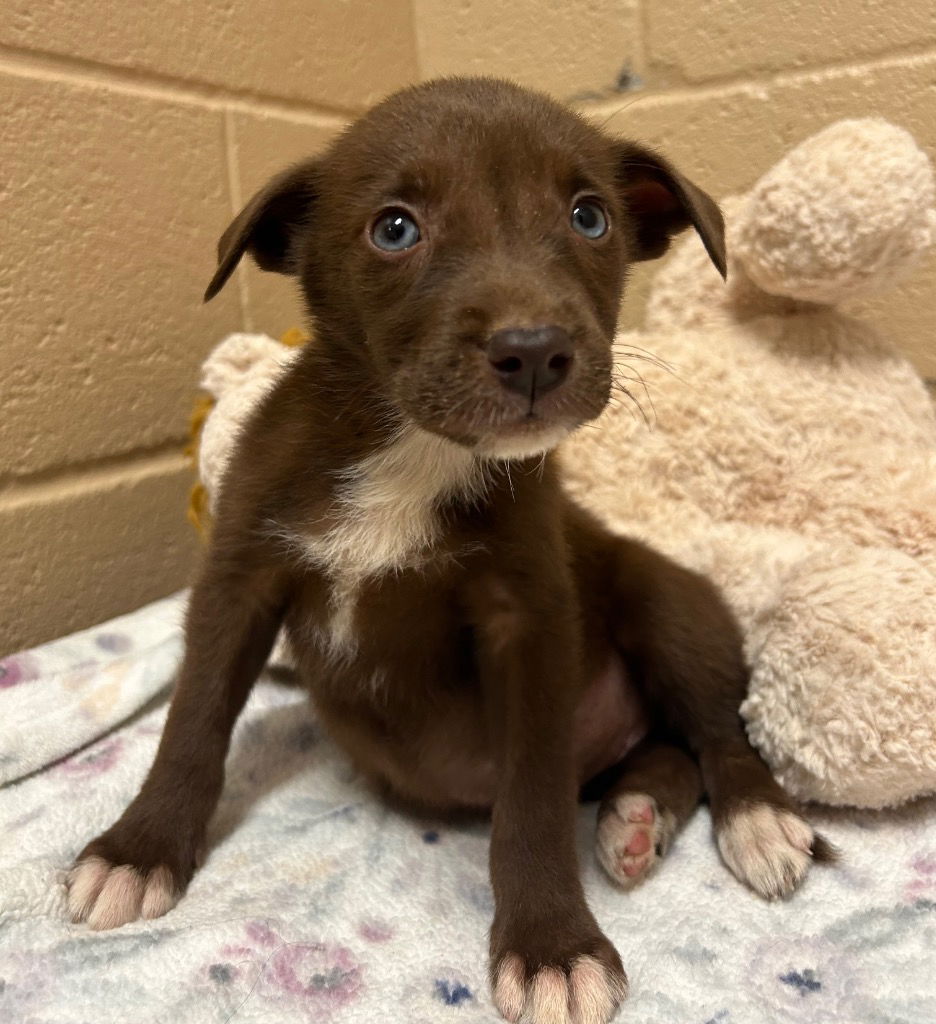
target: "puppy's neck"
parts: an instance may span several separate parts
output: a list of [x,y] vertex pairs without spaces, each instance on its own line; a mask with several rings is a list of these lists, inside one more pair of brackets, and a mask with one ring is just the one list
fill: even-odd
[[322,533],[308,537],[307,555],[333,575],[364,577],[398,571],[424,560],[442,535],[443,521],[439,509],[450,502],[473,504],[483,499],[489,480],[489,466],[470,450],[408,423],[390,434],[385,443],[343,471],[334,501],[332,525]]
[[[446,535],[465,516],[476,516],[483,507],[504,497],[512,503],[514,482],[503,460],[521,453],[480,452],[428,431],[405,418],[387,397],[365,353],[322,343],[308,352],[294,383],[295,407],[305,409],[316,468],[303,486],[316,494],[315,500],[301,502],[308,514],[280,523],[279,535],[300,559],[328,576],[336,587],[355,587],[365,579],[426,565],[436,557],[452,554]],[[538,485],[542,486],[542,471],[536,473]]]

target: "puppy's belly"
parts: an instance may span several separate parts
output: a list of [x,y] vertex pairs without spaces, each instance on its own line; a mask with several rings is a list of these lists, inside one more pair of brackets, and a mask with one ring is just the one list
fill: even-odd
[[[489,747],[481,704],[464,693],[436,703],[432,714],[413,726],[404,739],[372,728],[362,720],[356,721],[345,712],[328,722],[336,739],[349,750],[358,766],[402,797],[430,807],[490,809],[496,796],[497,775],[493,753]],[[574,716],[574,756],[580,785],[621,761],[646,733],[648,726],[642,703],[617,654],[609,654],[603,670],[593,677],[583,693]]]
[[604,669],[591,679],[579,703],[575,717],[575,753],[579,774],[579,781],[583,784],[598,774],[620,762],[627,754],[647,733],[649,726],[643,703],[618,654],[612,651],[607,658]]
[[[640,696],[628,676],[620,657],[615,652],[609,654],[604,669],[592,678],[582,695],[574,716],[574,754],[579,783],[583,785],[597,775],[620,762],[648,732],[648,722]],[[442,726],[424,747],[423,769],[454,805],[474,807],[491,807],[496,796],[496,771],[493,757],[475,729],[463,733],[457,728],[446,728]]]

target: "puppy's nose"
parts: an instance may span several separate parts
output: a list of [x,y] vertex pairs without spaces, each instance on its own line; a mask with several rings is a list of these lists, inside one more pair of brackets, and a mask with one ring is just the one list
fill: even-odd
[[572,339],[563,328],[555,325],[531,328],[507,328],[496,331],[488,340],[487,353],[489,361],[506,387],[532,399],[559,386],[568,374],[574,357]]

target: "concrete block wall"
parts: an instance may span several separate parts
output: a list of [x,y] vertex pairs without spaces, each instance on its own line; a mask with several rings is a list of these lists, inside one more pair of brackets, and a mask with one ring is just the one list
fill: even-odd
[[[936,9],[930,0],[793,0],[755,4],[734,0],[458,0],[164,0],[115,6],[102,0],[6,0],[0,24],[0,415],[0,654],[119,614],[186,584],[197,558],[197,543],[183,515],[190,474],[181,453],[199,363],[212,343],[234,328],[281,332],[302,319],[290,282],[244,267],[227,290],[208,307],[200,305],[218,235],[237,208],[274,170],[321,147],[354,115],[401,85],[439,74],[492,72],[547,90],[619,130],[653,142],[717,196],[745,188],[790,145],[831,120],[875,113],[907,126],[936,158]],[[894,332],[925,373],[936,377],[934,260],[897,292],[864,311]],[[637,324],[647,273],[639,274],[624,315]]]

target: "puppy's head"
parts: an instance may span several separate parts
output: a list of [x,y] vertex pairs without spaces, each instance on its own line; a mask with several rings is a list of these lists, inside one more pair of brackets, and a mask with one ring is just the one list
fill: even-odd
[[725,272],[724,224],[716,204],[657,155],[637,145],[612,138],[582,118],[545,97],[493,79],[447,79],[408,89],[389,98],[348,129],[324,156],[289,169],[261,190],[228,228],[219,243],[219,266],[205,297],[216,295],[246,250],[263,269],[297,276],[324,341],[362,356],[402,418],[491,456],[516,457],[543,451],[602,410],[610,395],[613,335],[628,264],[662,255],[674,234],[693,224],[719,271]]

